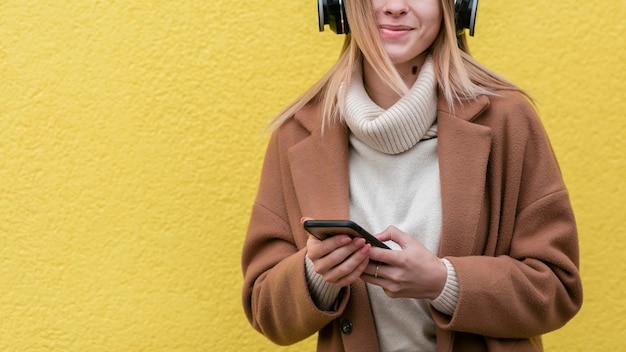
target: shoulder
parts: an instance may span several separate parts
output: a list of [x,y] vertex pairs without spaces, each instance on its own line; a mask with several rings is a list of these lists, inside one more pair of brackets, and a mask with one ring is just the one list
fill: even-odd
[[530,100],[520,92],[507,90],[499,90],[492,95],[488,96],[489,104],[482,117],[490,119],[494,122],[509,123],[513,123],[517,122],[521,123],[538,122],[539,119],[534,106]]

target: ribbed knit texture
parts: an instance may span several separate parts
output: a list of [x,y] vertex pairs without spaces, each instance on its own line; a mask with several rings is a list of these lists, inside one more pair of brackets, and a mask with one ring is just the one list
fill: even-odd
[[458,303],[459,289],[458,281],[456,273],[454,268],[450,261],[449,262],[446,258],[442,259],[446,267],[447,271],[447,277],[446,282],[444,288],[438,297],[431,302],[432,306],[439,311],[443,313],[451,316],[454,312]]
[[427,139],[436,136],[436,130],[437,100],[436,83],[432,59],[430,55],[425,61],[415,82],[410,91],[389,109],[385,110],[373,102],[369,97],[364,87],[361,69],[355,69],[346,97],[345,121],[353,133],[361,140],[374,149],[387,154],[396,154],[401,153],[413,147],[422,139]]
[[307,281],[312,298],[317,307],[321,310],[325,311],[329,311],[333,310],[337,297],[341,289],[338,287],[324,281],[323,277],[315,272],[312,261],[305,255],[305,269]]

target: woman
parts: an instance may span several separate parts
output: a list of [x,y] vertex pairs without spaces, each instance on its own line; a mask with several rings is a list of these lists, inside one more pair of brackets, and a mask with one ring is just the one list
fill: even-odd
[[[258,195],[254,205],[242,257],[244,276],[243,303],[248,319],[255,328],[277,344],[292,344],[318,332],[319,351],[531,351],[542,350],[540,334],[559,328],[575,315],[582,303],[576,225],[566,189],[545,132],[525,93],[469,57],[464,33],[456,34],[453,0],[364,0],[345,3],[351,29],[338,62],[325,77],[277,117],[266,155]],[[396,250],[376,249],[361,239],[338,234],[322,241],[304,232],[301,222],[305,219],[352,219],[388,243],[395,243]]]

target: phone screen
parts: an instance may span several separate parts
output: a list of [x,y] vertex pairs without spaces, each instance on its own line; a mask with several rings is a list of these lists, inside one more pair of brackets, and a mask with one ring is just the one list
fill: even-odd
[[306,220],[303,225],[306,230],[317,238],[323,240],[330,236],[341,234],[346,234],[352,237],[361,237],[365,239],[367,243],[369,243],[379,248],[390,249],[389,247],[354,222],[349,220]]

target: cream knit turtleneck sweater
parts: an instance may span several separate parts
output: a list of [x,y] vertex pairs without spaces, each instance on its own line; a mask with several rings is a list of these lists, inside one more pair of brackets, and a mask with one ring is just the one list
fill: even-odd
[[[345,120],[351,130],[349,167],[350,185],[350,218],[376,234],[391,224],[410,234],[432,252],[437,254],[441,235],[441,204],[436,132],[437,98],[437,88],[432,60],[429,56],[421,69],[416,81],[407,94],[386,111],[375,105],[365,92],[362,77],[354,77],[347,95]],[[449,314],[453,313],[458,293],[455,274],[450,263],[445,263],[449,270],[446,290],[434,301],[403,298],[395,299],[388,297],[380,287],[368,284],[368,290],[378,332],[381,349],[387,351],[436,351],[435,326],[429,311],[430,304]]]

